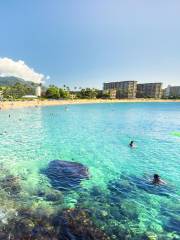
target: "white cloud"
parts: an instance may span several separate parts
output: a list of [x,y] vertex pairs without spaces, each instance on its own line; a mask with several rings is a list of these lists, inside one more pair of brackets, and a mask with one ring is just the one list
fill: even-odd
[[[33,68],[31,68],[24,63],[25,62],[21,60],[15,61],[9,58],[0,58],[0,76],[12,76],[21,78],[27,81],[31,81],[37,83],[41,83],[45,78],[45,76],[43,74],[35,72]],[[47,76],[46,79],[48,79],[51,77]]]

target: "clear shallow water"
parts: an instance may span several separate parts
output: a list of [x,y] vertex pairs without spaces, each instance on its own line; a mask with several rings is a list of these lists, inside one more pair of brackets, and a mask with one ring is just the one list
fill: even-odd
[[[1,169],[0,178],[1,182],[0,199],[1,204],[0,217],[2,226],[6,225],[10,220],[18,218],[21,207],[32,209],[35,213],[40,209],[48,215],[53,214],[60,210],[69,208],[88,209],[91,219],[98,228],[103,230],[112,239],[180,239],[180,205],[179,201],[180,187],[180,138],[170,134],[174,131],[180,131],[180,103],[121,103],[119,104],[105,104],[69,105],[67,112],[64,106],[19,109],[0,112],[0,163]],[[53,191],[50,181],[40,170],[48,167],[48,163],[55,159],[69,160],[81,163],[88,167],[91,177],[81,182],[81,188],[63,193],[61,199],[57,201],[49,201],[44,195],[38,194],[42,191],[48,193]],[[163,189],[143,183],[156,172],[168,183],[168,187]],[[10,175],[17,178],[20,190],[14,192],[14,188],[9,192],[3,186],[6,177]],[[127,146],[131,139],[136,141],[137,148],[131,149]]]

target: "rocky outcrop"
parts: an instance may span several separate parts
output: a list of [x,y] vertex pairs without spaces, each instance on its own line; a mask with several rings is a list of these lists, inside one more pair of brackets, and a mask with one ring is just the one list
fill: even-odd
[[64,191],[73,189],[79,187],[80,184],[83,179],[88,179],[89,177],[88,168],[83,165],[83,164],[75,162],[64,161],[60,160],[53,160],[55,161],[51,161],[48,166],[47,169],[43,170],[43,172],[51,181],[52,186],[56,189],[59,190]]

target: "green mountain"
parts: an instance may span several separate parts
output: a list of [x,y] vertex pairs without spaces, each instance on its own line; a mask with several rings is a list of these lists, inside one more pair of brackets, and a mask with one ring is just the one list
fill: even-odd
[[30,81],[26,81],[23,79],[16,77],[11,76],[7,77],[0,77],[0,86],[12,86],[16,84],[16,83],[20,83],[28,86],[32,88],[34,88],[38,85],[37,84]]

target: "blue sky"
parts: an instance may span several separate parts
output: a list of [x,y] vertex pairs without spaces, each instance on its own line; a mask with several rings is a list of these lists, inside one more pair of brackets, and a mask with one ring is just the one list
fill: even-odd
[[0,58],[6,57],[15,60],[22,60],[29,66],[35,69],[35,71],[51,77],[46,83],[55,84],[61,86],[65,84],[71,87],[78,86],[85,87],[85,86],[101,88],[103,82],[107,81],[136,80],[143,82],[162,81],[165,87],[167,84],[180,85],[180,0],[60,0],[32,0],[28,1],[22,0],[2,0],[0,3],[0,28],[1,32],[0,41]]

